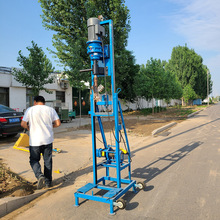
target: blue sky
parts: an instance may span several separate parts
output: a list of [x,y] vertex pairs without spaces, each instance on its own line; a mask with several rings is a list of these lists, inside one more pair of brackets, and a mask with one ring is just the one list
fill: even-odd
[[[186,43],[189,48],[193,48],[195,52],[203,57],[203,62],[210,70],[214,84],[212,96],[220,95],[220,12],[220,1],[218,0],[133,0],[126,0],[126,4],[130,10],[131,20],[131,29],[128,40],[128,49],[132,51],[136,58],[137,64],[145,64],[151,57],[168,61],[170,59],[173,47],[180,45],[184,46]],[[39,15],[43,13],[37,0],[0,0],[0,66],[13,67],[20,67],[17,61],[18,51],[21,50],[25,56],[28,54],[26,47],[31,45],[32,39],[42,48],[58,71],[63,69],[57,65],[51,54],[47,51],[47,47],[53,50],[52,41],[52,32],[45,29],[42,25],[42,21]]]

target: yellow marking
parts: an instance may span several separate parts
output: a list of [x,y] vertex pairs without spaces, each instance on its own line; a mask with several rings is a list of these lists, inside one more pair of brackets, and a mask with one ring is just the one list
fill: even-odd
[[19,138],[16,142],[14,146],[15,147],[29,147],[29,136],[25,133],[20,133],[20,137]]
[[121,151],[125,154],[129,153],[124,149],[120,148]]
[[103,150],[101,153],[102,158],[103,157],[105,157],[105,152]]
[[59,169],[55,171],[53,172],[55,173],[59,173],[57,174],[61,173]]
[[24,148],[14,146],[13,148],[19,150],[27,152],[29,152],[29,150]]

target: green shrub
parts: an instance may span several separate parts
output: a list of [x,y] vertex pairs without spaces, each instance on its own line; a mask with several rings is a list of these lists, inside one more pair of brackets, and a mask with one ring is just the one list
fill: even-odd
[[[152,113],[152,108],[143,108],[145,109],[141,109],[140,112],[140,113],[144,115],[148,115]],[[157,113],[162,111],[166,111],[166,107],[162,107],[159,106],[155,107],[154,108],[154,113]]]

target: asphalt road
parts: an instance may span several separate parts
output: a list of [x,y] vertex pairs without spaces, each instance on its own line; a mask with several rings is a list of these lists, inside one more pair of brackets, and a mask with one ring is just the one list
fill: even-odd
[[201,112],[193,118],[188,119],[174,127],[163,135],[155,137],[138,140],[132,144],[132,178],[138,180],[144,181],[147,185],[146,189],[135,194],[131,191],[127,192],[124,198],[127,202],[127,207],[123,210],[115,210],[116,215],[113,216],[109,215],[109,205],[100,202],[86,201],[82,202],[79,207],[74,207],[74,193],[76,189],[92,181],[92,174],[89,167],[77,172],[68,179],[61,189],[46,194],[38,199],[28,209],[28,207],[14,219],[72,219],[144,219],[151,220],[155,219],[166,220],[190,220],[205,219],[216,220],[220,219],[220,148],[219,144],[220,140],[220,105],[217,104]]

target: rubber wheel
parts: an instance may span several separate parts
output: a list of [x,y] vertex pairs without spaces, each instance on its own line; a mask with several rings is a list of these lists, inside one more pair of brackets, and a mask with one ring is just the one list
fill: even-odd
[[117,202],[117,207],[120,209],[125,209],[126,205],[126,204],[125,200],[121,199],[118,199]]
[[142,190],[145,188],[145,184],[142,182],[138,182],[137,184],[139,189]]

